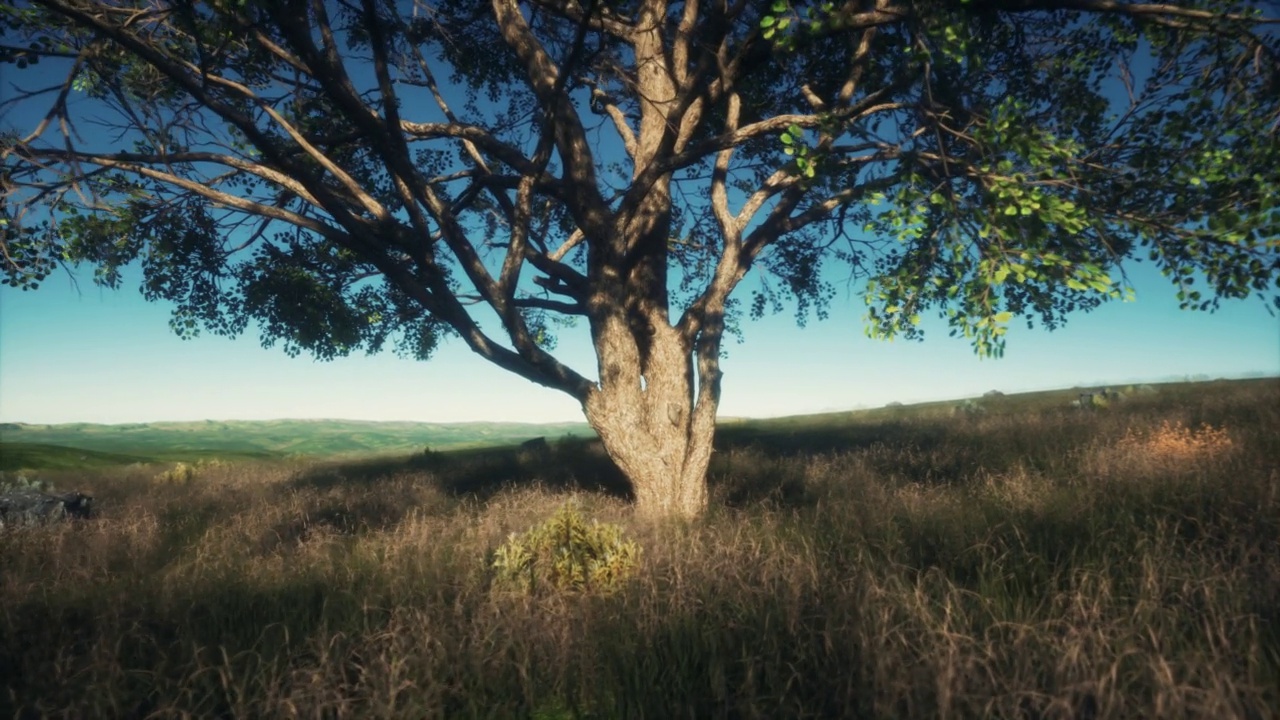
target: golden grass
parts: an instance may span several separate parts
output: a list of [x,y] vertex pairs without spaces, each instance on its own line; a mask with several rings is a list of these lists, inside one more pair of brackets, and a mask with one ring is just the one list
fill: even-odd
[[[830,432],[822,449],[801,432],[721,448],[712,471],[713,509],[698,523],[642,523],[624,500],[526,480],[573,477],[588,485],[597,467],[586,453],[563,452],[542,468],[472,460],[426,469],[392,465],[373,473],[348,465],[208,464],[181,482],[156,482],[163,468],[135,467],[86,476],[51,474],[55,486],[93,491],[103,514],[92,522],[0,536],[0,717],[110,718],[803,717],[909,718],[1274,718],[1280,705],[1280,428],[1280,386],[1132,402],[1091,415],[1050,408],[972,418],[893,418]],[[572,497],[586,517],[619,525],[644,548],[635,577],[617,593],[516,593],[494,587],[490,559],[501,543],[550,517]],[[490,471],[489,487],[456,493]]]
[[1226,429],[1203,424],[1197,429],[1188,428],[1180,421],[1163,420],[1158,426],[1130,428],[1113,443],[1098,449],[1093,463],[1099,472],[1110,474],[1130,474],[1142,476],[1169,475],[1210,469],[1226,460],[1236,447]]

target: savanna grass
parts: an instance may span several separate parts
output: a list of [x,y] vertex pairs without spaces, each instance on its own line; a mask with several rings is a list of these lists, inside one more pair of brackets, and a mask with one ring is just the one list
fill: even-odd
[[[727,433],[712,470],[713,510],[697,523],[643,524],[621,498],[572,488],[597,485],[598,457],[588,447],[560,447],[546,460],[477,458],[354,469],[350,466],[208,465],[178,483],[151,466],[48,479],[60,488],[89,485],[103,513],[95,521],[0,535],[0,717],[563,718],[990,717],[1013,718],[1273,718],[1280,702],[1280,384],[1269,382],[1171,388],[1094,412],[996,402],[980,417],[922,413],[834,421],[812,428],[759,425],[748,438]],[[508,538],[548,520],[572,497],[583,516],[618,525],[643,549],[637,571],[618,592],[516,592],[493,581],[492,554]],[[476,462],[496,475],[480,488]]]

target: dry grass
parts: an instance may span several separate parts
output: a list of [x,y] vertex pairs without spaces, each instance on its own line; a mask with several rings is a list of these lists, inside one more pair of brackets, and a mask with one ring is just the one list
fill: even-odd
[[[1275,383],[1179,397],[1173,391],[1090,415],[1048,408],[966,417],[899,418],[817,434],[792,431],[722,448],[713,471],[714,510],[698,524],[640,525],[623,499],[560,488],[596,484],[597,458],[569,447],[543,468],[476,457],[435,468],[208,464],[178,482],[156,479],[165,468],[135,467],[84,477],[51,474],[55,486],[94,491],[103,517],[88,523],[0,536],[0,717],[225,718],[629,717],[1088,718],[1274,718],[1280,701],[1280,389]],[[524,595],[495,587],[487,561],[505,539],[551,516],[572,495],[588,517],[619,524],[644,547],[639,574],[621,592]]]
[[1103,474],[1136,476],[1144,478],[1210,470],[1225,461],[1236,448],[1227,430],[1205,424],[1197,429],[1186,428],[1181,421],[1165,420],[1155,427],[1128,428],[1123,436],[1110,444],[1097,448],[1093,462],[1094,469]]

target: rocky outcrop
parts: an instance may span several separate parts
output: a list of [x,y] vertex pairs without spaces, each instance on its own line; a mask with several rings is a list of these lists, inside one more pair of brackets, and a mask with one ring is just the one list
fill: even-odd
[[20,489],[0,494],[0,527],[20,527],[60,522],[71,519],[86,519],[92,516],[92,497],[79,492],[60,494],[52,494],[30,489]]
[[548,442],[545,437],[539,437],[525,441],[520,444],[520,449],[524,451],[529,451],[544,454],[550,452],[550,447]]

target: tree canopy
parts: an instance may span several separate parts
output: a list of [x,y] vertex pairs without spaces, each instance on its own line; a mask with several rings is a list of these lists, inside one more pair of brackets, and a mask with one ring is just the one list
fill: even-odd
[[[3,104],[33,122],[0,138],[0,248],[6,283],[32,289],[60,264],[91,263],[97,282],[118,287],[128,264],[139,263],[145,297],[172,302],[174,331],[237,334],[253,323],[266,343],[324,358],[387,347],[425,360],[444,337],[456,336],[489,362],[577,398],[646,509],[695,514],[706,504],[705,478],[720,391],[720,342],[737,317],[793,307],[800,321],[829,307],[837,275],[862,283],[871,335],[919,337],[921,316],[937,312],[981,353],[999,355],[1014,317],[1055,328],[1068,314],[1126,294],[1125,262],[1152,261],[1172,280],[1184,308],[1213,309],[1221,299],[1258,295],[1280,304],[1280,39],[1263,3],[1197,0],[1152,4],[1104,0],[213,0],[36,0],[0,8],[0,59],[16,66]],[[598,367],[574,369],[554,356],[556,327],[580,321],[590,326]],[[732,292],[754,270],[750,302],[735,306]]]

